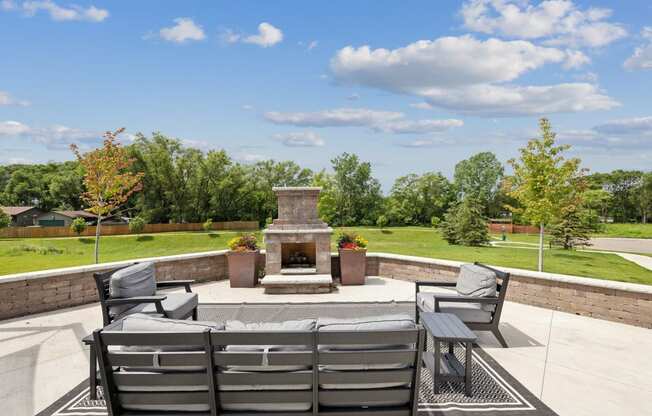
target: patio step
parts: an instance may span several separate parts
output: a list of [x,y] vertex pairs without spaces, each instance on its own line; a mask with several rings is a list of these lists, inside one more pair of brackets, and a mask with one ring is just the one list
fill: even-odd
[[301,268],[295,267],[297,268],[283,268],[280,273],[283,275],[312,275],[317,273],[317,271],[316,267],[311,267]]
[[277,274],[275,275],[267,275],[261,280],[261,284],[265,289],[265,293],[274,294],[312,293],[327,293],[331,292],[331,288],[333,281],[331,275],[321,274],[305,274],[301,275],[295,274]]

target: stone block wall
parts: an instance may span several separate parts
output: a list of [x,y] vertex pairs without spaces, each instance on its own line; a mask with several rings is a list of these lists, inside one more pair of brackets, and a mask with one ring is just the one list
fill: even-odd
[[[0,277],[0,320],[95,302],[99,299],[92,273],[110,270],[132,264],[133,260],[99,265],[86,266],[42,272],[24,273],[20,277],[8,276]],[[155,262],[157,276],[157,280],[161,281],[191,279],[201,282],[220,280],[228,278],[225,252],[216,252],[200,255],[196,254],[173,256],[139,260],[144,261],[150,260]]]
[[[512,273],[506,299],[510,301],[648,328],[652,328],[652,287],[648,286],[514,269],[501,268]],[[97,294],[92,274],[96,272],[109,270],[133,263],[133,261],[121,262],[29,273],[0,277],[0,320],[89,303],[97,301]],[[367,253],[367,275],[380,276],[409,281],[423,280],[444,281],[455,281],[461,262],[379,253]],[[157,280],[192,279],[201,282],[222,280],[229,278],[225,251],[218,251],[138,260],[156,262]],[[336,254],[331,257],[333,276],[339,277],[339,259]],[[258,257],[258,266],[262,269],[265,263],[265,252]]]

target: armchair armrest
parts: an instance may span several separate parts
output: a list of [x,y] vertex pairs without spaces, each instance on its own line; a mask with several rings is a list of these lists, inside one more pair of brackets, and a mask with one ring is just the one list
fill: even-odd
[[191,284],[195,282],[194,280],[170,280],[172,281],[168,281],[156,282],[156,285],[157,289],[160,288],[166,288],[177,287],[184,286],[187,293],[192,293],[191,286]]
[[107,299],[104,303],[108,306],[124,305],[135,304],[150,303],[154,303],[158,314],[159,313],[165,315],[165,312],[162,306],[161,302],[168,297],[164,295],[155,295],[153,296],[142,296],[127,298],[119,298]]
[[484,297],[462,296],[455,296],[445,295],[439,296],[440,295],[434,297],[435,305],[435,312],[439,312],[440,310],[439,306],[440,302],[470,303],[489,304],[496,304],[500,303],[500,299],[496,297]]

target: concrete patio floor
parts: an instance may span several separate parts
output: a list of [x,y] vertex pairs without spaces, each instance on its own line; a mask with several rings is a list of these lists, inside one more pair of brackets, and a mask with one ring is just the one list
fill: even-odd
[[[479,333],[481,346],[529,390],[562,416],[601,415],[649,415],[652,390],[652,330],[624,325],[515,303],[507,302],[504,308],[501,329],[511,348],[503,349],[489,333]],[[0,322],[0,414],[15,416],[32,415],[39,412],[88,377],[88,349],[79,341],[101,323],[101,314],[98,303]],[[370,276],[367,286],[342,287],[335,293],[319,295],[265,295],[261,289],[231,289],[226,281],[193,286],[202,303],[316,302],[395,301],[414,301],[414,287],[413,283]]]

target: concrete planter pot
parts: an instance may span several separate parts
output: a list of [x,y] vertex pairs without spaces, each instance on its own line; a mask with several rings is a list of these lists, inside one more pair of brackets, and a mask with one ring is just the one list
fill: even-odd
[[366,250],[339,249],[339,254],[341,278],[341,285],[365,285],[366,265]]
[[257,278],[256,273],[256,267],[259,250],[253,251],[241,252],[231,251],[227,253],[228,273],[230,283],[230,287],[239,288],[245,287],[250,288],[255,287]]

